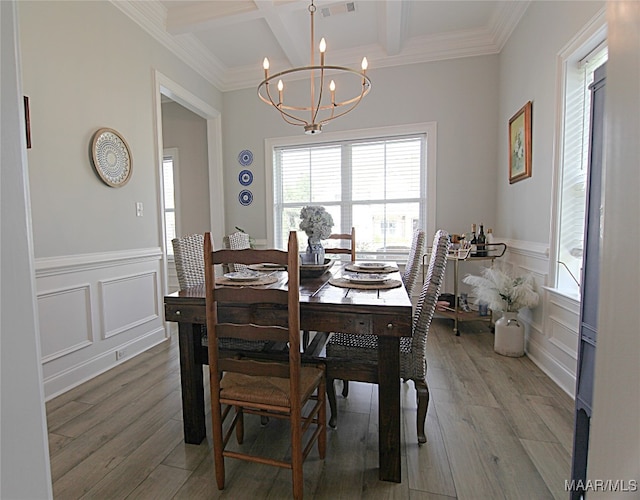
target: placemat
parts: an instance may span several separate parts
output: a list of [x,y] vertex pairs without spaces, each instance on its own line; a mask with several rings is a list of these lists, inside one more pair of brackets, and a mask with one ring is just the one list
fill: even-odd
[[366,284],[359,283],[355,283],[346,279],[342,278],[330,278],[329,283],[335,286],[343,288],[361,289],[370,290],[385,289],[389,289],[398,287],[402,286],[402,282],[399,280],[388,280],[382,283]]
[[379,268],[373,269],[365,269],[353,264],[349,264],[345,266],[346,270],[359,273],[366,273],[370,274],[383,273],[385,274],[399,271],[399,268],[395,266],[386,266],[383,268],[377,269]]
[[279,278],[275,276],[264,275],[264,276],[252,281],[236,281],[223,277],[218,277],[215,282],[217,285],[232,286],[259,286],[271,284],[277,282]]
[[249,269],[262,272],[267,272],[282,271],[286,270],[286,266],[278,266],[270,265],[266,266],[263,264],[252,264],[248,266]]

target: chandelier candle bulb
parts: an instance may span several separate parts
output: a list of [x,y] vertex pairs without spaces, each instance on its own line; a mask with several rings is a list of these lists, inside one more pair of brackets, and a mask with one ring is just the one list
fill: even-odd
[[324,66],[325,53],[326,49],[326,43],[324,38],[322,38],[319,45],[320,55],[320,66]]
[[282,104],[283,100],[283,90],[284,86],[282,80],[279,80],[278,82],[278,86],[277,86],[279,94],[279,104]]

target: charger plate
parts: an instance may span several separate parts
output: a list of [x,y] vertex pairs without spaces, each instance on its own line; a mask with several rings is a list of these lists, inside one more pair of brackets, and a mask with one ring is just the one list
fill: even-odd
[[359,289],[370,290],[389,289],[396,288],[402,286],[402,282],[399,280],[395,280],[391,279],[380,283],[374,283],[370,284],[360,283],[354,282],[344,278],[333,278],[329,280],[330,284],[337,287],[346,288]]

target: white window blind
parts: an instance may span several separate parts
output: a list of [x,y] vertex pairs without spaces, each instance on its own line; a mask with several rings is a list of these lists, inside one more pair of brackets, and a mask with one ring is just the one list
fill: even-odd
[[[274,233],[276,245],[283,249],[289,230],[298,230],[300,208],[311,204],[324,206],[334,219],[333,232],[349,233],[352,226],[356,228],[356,250],[362,258],[378,256],[401,256],[408,253],[414,228],[423,227],[426,202],[425,173],[426,133],[407,136],[274,148]],[[301,249],[306,246],[306,235],[300,233]]]
[[574,293],[578,292],[578,284],[581,278],[587,181],[591,103],[589,87],[593,81],[594,70],[606,62],[608,53],[606,45],[601,45],[585,58],[567,68],[565,96],[563,162],[561,181],[558,244],[557,254],[560,264],[557,271],[557,288]]

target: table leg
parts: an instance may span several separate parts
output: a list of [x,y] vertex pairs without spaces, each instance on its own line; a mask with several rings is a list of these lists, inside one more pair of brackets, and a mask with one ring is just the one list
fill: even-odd
[[401,482],[400,412],[400,386],[399,337],[380,336],[378,340],[379,344],[378,353],[378,376],[379,386],[378,390],[379,434],[379,480]]
[[182,398],[184,437],[185,442],[191,444],[200,444],[206,436],[204,398],[204,389],[201,356],[199,352],[201,348],[201,325],[189,323],[179,323],[179,344]]

